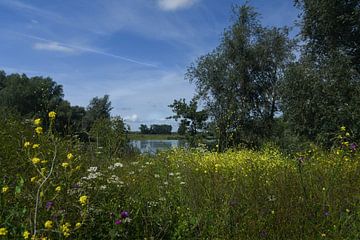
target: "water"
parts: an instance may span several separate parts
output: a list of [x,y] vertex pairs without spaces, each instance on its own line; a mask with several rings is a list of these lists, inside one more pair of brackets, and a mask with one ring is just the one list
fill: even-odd
[[159,150],[165,150],[178,147],[184,147],[186,144],[184,140],[133,140],[129,142],[135,147],[141,151],[141,153],[155,153]]

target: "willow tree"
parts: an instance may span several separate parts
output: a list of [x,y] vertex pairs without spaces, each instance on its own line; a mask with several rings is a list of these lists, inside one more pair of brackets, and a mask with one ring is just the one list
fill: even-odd
[[216,130],[216,134],[219,140],[219,149],[223,150],[236,144],[257,145],[263,139],[271,135],[275,115],[278,110],[278,82],[283,77],[285,68],[293,59],[292,49],[295,43],[288,38],[288,28],[268,28],[261,26],[257,14],[251,6],[234,6],[233,11],[234,23],[224,31],[220,44],[215,50],[197,59],[188,69],[186,76],[189,81],[195,83],[198,97],[205,102],[207,110]]

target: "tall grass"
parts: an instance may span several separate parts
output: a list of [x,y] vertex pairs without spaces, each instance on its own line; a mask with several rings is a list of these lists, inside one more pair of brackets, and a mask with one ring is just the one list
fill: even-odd
[[[40,134],[33,133],[34,125],[8,120],[1,123],[1,151],[0,238],[9,239],[51,239],[238,239],[360,239],[360,210],[359,206],[360,192],[360,157],[355,146],[349,143],[350,136],[345,130],[340,132],[338,148],[331,151],[324,151],[315,147],[294,157],[288,157],[272,146],[264,147],[261,151],[245,150],[234,150],[223,153],[210,152],[203,149],[176,149],[152,155],[129,155],[113,154],[109,158],[107,149],[82,144],[76,140],[59,138],[51,129]],[[40,158],[40,163],[33,163],[33,157]],[[50,174],[52,163],[54,171]],[[27,130],[30,125],[32,130]]]

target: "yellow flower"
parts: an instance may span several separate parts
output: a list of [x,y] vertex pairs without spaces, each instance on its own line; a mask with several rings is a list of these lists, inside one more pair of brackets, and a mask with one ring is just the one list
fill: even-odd
[[35,182],[37,177],[31,177],[30,180],[31,182]]
[[41,124],[41,120],[42,119],[38,118],[34,120],[34,124],[37,126],[39,126]]
[[345,141],[347,142],[343,142],[343,146],[344,145],[348,147],[349,146],[349,142]]
[[2,186],[2,193],[4,193],[8,192],[9,188],[8,186],[4,186],[3,188]]
[[39,158],[35,157],[33,158],[31,159],[33,160],[31,160],[33,164],[37,164],[40,163],[41,160]]
[[61,190],[61,186],[57,186],[55,189],[56,192],[60,192]]
[[68,153],[67,155],[67,159],[70,160],[72,160],[74,157],[72,153]]
[[31,143],[27,141],[24,143],[24,147],[27,148],[31,145]]
[[48,113],[49,118],[53,120],[53,118],[54,120],[56,116],[56,112],[52,111],[50,113],[49,111],[49,115]]
[[38,126],[40,127],[36,127],[35,130],[35,132],[40,135],[41,133],[42,135],[43,131],[42,127]]
[[46,229],[51,229],[53,226],[53,222],[51,220],[47,220],[44,225]]
[[350,133],[346,132],[345,136],[348,137],[350,137]]
[[81,168],[79,164],[78,166],[76,166],[75,170],[81,170],[79,169]]
[[46,160],[42,160],[41,163],[45,164],[45,163],[49,162]]
[[82,224],[79,222],[77,222],[75,226],[76,228],[80,228]]
[[33,144],[32,148],[34,149],[39,148],[40,144]]
[[26,231],[24,231],[23,236],[24,239],[28,239],[29,238],[30,232]]
[[69,165],[69,163],[65,162],[63,164],[62,162],[62,167],[67,168]]
[[42,190],[40,193],[40,197],[44,197],[44,192]]
[[79,198],[79,202],[80,202],[82,206],[86,205],[88,198],[86,195],[84,195]]
[[6,228],[0,228],[0,236],[4,236],[7,235],[8,232]]
[[60,229],[63,234],[65,237],[69,237],[70,235],[70,229],[71,225],[70,223],[66,223],[62,225],[61,225]]
[[341,126],[340,130],[342,131],[346,131],[346,127],[345,126]]

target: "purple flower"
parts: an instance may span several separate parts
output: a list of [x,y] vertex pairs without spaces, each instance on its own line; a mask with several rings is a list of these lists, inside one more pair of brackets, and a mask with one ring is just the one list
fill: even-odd
[[54,206],[54,202],[52,201],[48,201],[46,204],[46,209],[49,210]]
[[350,144],[350,148],[352,151],[356,151],[357,145],[356,143],[352,143]]
[[114,223],[117,225],[119,225],[123,222],[119,219],[118,219],[114,221],[116,222]]
[[125,219],[123,218],[128,218],[129,216],[128,212],[126,211],[122,211],[120,215],[121,215],[121,218]]

